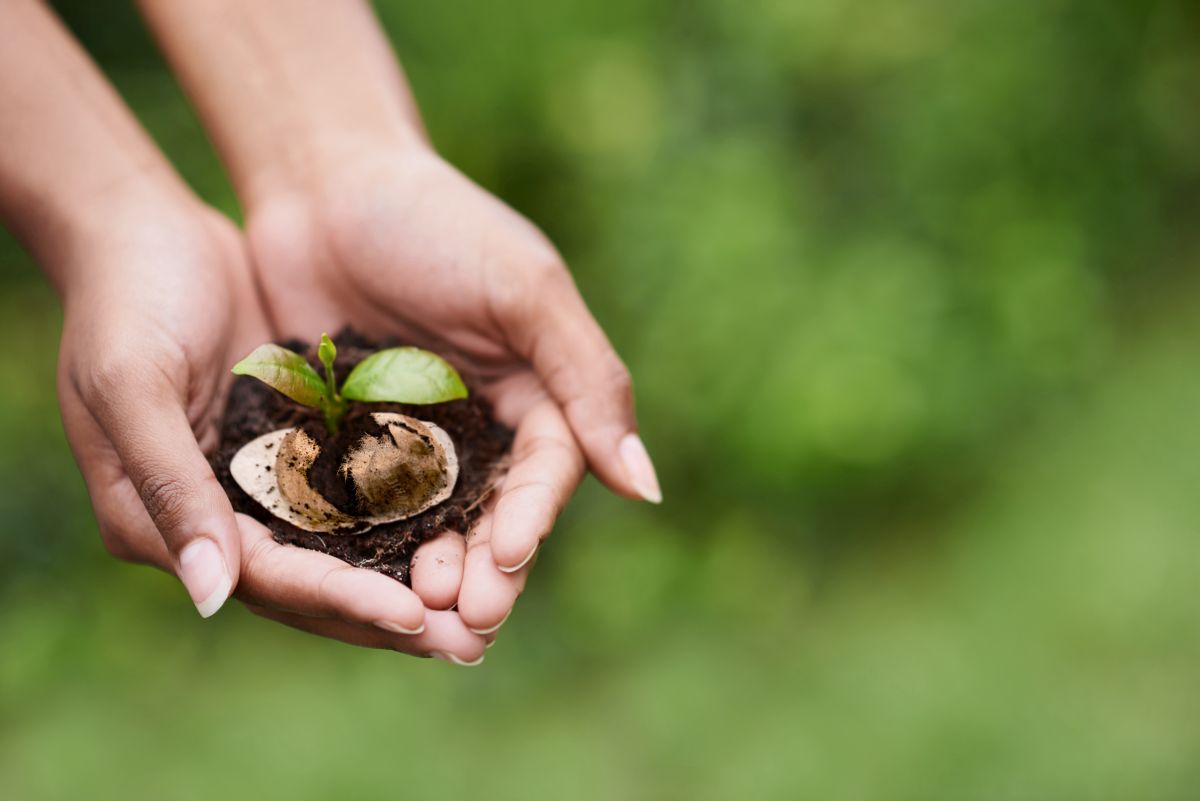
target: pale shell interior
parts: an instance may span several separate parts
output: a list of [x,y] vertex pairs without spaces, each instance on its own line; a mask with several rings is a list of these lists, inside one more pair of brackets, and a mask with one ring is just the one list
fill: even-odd
[[[282,495],[279,488],[279,472],[275,466],[281,443],[295,428],[285,428],[265,434],[249,442],[236,453],[230,464],[231,474],[237,484],[252,498],[276,517],[306,531],[336,534],[356,534],[374,526],[414,516],[446,500],[452,493],[457,481],[459,465],[453,442],[447,432],[435,424],[388,412],[379,412],[372,415],[376,423],[386,428],[390,425],[403,424],[424,429],[440,446],[444,454],[446,478],[445,486],[418,508],[386,515],[357,517],[338,512],[329,515],[319,514],[299,508]],[[309,487],[316,500],[311,506],[326,510],[334,507]]]

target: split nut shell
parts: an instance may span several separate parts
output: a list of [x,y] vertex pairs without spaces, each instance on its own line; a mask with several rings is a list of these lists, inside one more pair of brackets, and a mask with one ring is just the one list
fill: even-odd
[[335,497],[326,497],[313,486],[311,479],[312,467],[321,456],[321,446],[302,428],[283,429],[258,437],[239,450],[229,466],[236,483],[271,514],[309,532],[355,534],[373,526],[412,517],[448,499],[457,481],[459,466],[453,443],[446,431],[433,424],[395,413],[373,413],[378,432],[364,434],[346,451],[337,467],[337,478],[343,485]]

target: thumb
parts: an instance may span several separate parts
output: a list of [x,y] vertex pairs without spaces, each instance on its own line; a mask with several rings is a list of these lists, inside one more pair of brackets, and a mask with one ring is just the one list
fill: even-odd
[[544,301],[532,318],[537,327],[528,356],[551,394],[559,404],[593,471],[611,489],[627,496],[660,503],[662,496],[655,470],[637,429],[631,376],[564,270],[559,290],[543,294]]
[[231,594],[238,575],[241,551],[236,520],[229,500],[202,453],[182,405],[166,379],[142,385],[127,374],[121,379],[119,392],[99,393],[102,402],[91,404],[93,413],[118,455],[127,474],[173,558],[176,575],[185,586],[200,615],[206,618],[218,611]]

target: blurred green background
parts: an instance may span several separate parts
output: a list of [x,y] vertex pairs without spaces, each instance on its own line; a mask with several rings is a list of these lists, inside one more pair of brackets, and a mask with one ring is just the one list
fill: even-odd
[[[635,373],[644,434],[660,468],[667,500],[660,509],[620,502],[589,481],[562,521],[512,619],[482,667],[469,670],[333,644],[273,626],[234,607],[203,624],[173,581],[105,555],[56,416],[53,383],[59,313],[53,296],[11,238],[0,244],[0,455],[0,797],[11,799],[431,798],[540,799],[1195,799],[1200,775],[1200,275],[1200,13],[1194,3],[1103,0],[807,0],[394,3],[377,8],[403,57],[437,144],[454,163],[542,225],[566,253],[584,293]],[[185,176],[208,201],[236,216],[235,198],[194,117],[129,9],[79,0],[60,9]]]

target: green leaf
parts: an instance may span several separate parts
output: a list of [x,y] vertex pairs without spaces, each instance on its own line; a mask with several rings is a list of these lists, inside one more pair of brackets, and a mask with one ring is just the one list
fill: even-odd
[[333,380],[333,364],[336,358],[337,352],[336,346],[330,338],[327,333],[323,333],[321,339],[318,349],[318,357],[325,369],[328,383],[332,388]]
[[307,406],[320,407],[325,395],[325,383],[301,355],[271,343],[260,346],[233,367],[233,374],[253,376],[295,401]]
[[433,404],[467,397],[468,392],[460,376],[450,364],[435,354],[418,348],[403,347],[383,350],[368,357],[356,365],[347,378],[341,389],[343,397],[357,401],[421,404]]

